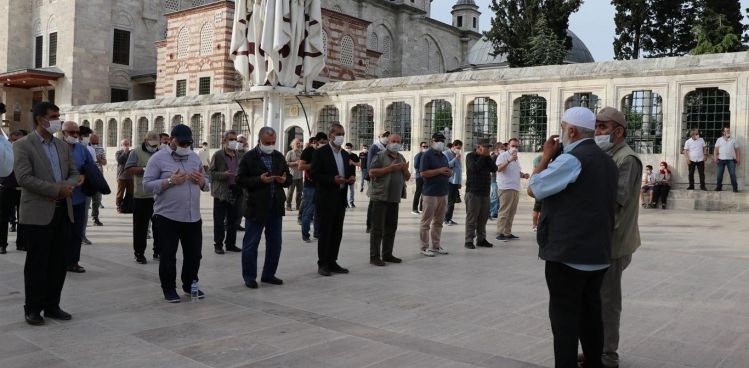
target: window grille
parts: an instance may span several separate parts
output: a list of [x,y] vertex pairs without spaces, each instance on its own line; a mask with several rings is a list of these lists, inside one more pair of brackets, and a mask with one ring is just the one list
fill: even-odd
[[165,121],[163,116],[158,116],[154,121],[154,126],[153,130],[159,133],[164,133],[166,132],[165,127]]
[[49,34],[49,46],[48,65],[50,66],[54,66],[56,65],[57,57],[57,47],[58,39],[57,34],[58,33],[54,32]]
[[104,132],[104,123],[103,121],[99,119],[100,120],[96,120],[94,126],[94,133],[95,133],[101,136]]
[[368,43],[368,47],[371,51],[372,50],[378,51],[379,41],[378,35],[376,33],[372,32],[369,37]]
[[[182,124],[184,120],[182,115],[176,115],[172,118],[171,127],[172,128],[173,128],[177,125]],[[168,132],[166,133],[171,133],[169,132]]]
[[126,139],[132,143],[133,141],[133,127],[132,120],[128,118],[126,118],[122,123],[122,133],[120,139]]
[[43,66],[43,44],[44,46],[43,36],[39,36],[35,37],[35,58],[34,67],[37,68],[42,68]]
[[209,136],[209,147],[214,148],[220,148],[222,143],[222,137],[223,133],[226,129],[225,122],[225,116],[220,113],[216,113],[212,115]]
[[366,144],[370,145],[373,141],[374,137],[374,111],[373,107],[367,104],[358,104],[351,109],[351,118],[349,126],[349,132],[350,141],[355,147],[359,147],[363,144]]
[[312,133],[315,134],[318,132],[323,132],[327,134],[331,124],[340,122],[339,117],[339,111],[334,105],[328,105],[323,107],[319,114],[317,124],[316,122],[315,129],[316,131]]
[[178,80],[176,83],[176,97],[181,97],[186,96],[187,82],[186,80]]
[[[404,102],[394,102],[387,107],[386,112],[385,129],[391,132],[391,134],[397,134],[401,136],[402,142],[402,149],[405,151],[410,151],[411,147],[412,122],[411,119],[411,106]],[[359,148],[356,145],[355,148]]]
[[535,95],[525,95],[515,100],[514,106],[513,121],[516,127],[520,144],[519,149],[524,152],[540,152],[547,138],[547,103],[545,98]]
[[422,141],[430,141],[433,134],[437,132],[441,132],[445,135],[447,142],[451,142],[453,138],[453,123],[452,108],[450,103],[442,99],[432,100],[425,105],[424,125]]
[[202,143],[201,138],[202,140],[202,115],[198,114],[194,114],[191,118],[189,126],[192,132],[193,144],[194,146],[198,146]]
[[243,111],[239,111],[234,114],[233,119],[232,128],[237,134],[237,135],[241,134],[248,135],[249,133],[247,120],[245,115]]
[[113,48],[113,57],[112,62],[116,64],[125,65],[130,65],[130,37],[131,35],[129,31],[114,29]]
[[648,154],[657,153],[662,153],[662,128],[663,124],[662,99],[659,95],[649,90],[639,90],[625,96],[622,101],[622,106],[621,110],[625,116],[627,124],[627,141],[630,146],[635,152]]
[[565,110],[574,107],[584,107],[588,108],[595,113],[599,110],[599,100],[598,96],[591,93],[585,92],[587,93],[576,93],[565,101]]
[[214,32],[214,28],[212,24],[206,22],[201,29],[200,36],[200,56],[207,56],[213,54]]
[[722,129],[725,127],[730,127],[731,122],[730,103],[730,96],[728,92],[715,88],[699,88],[687,94],[685,98],[685,102],[683,118],[683,139],[690,137],[690,132],[693,128],[699,130],[700,137],[704,139],[711,152],[717,139],[722,136]]
[[199,95],[207,95],[211,93],[211,78],[209,77],[202,77],[200,78],[199,79]]
[[349,36],[347,35],[342,38],[340,43],[339,58],[339,63],[346,66],[354,66],[354,40]]
[[326,31],[323,31],[322,33],[323,45],[323,54],[326,59],[327,59],[329,53],[328,40],[328,36]]
[[382,54],[380,58],[380,64],[383,76],[387,76],[391,69],[392,63],[392,40],[390,36],[386,36],[383,40]]
[[179,10],[180,6],[180,0],[165,0],[165,8],[169,11],[174,11]]
[[177,58],[186,58],[189,53],[189,47],[190,37],[188,29],[184,27],[178,32],[177,53]]
[[484,97],[479,97],[470,102],[468,106],[466,121],[466,126],[465,145],[470,149],[476,147],[481,140],[487,140],[492,143],[496,141],[498,136],[498,128],[497,103],[492,99]]
[[108,123],[107,130],[107,147],[117,147],[117,121],[114,119],[110,119]]
[[146,117],[141,117],[138,121],[137,129],[137,133],[134,141],[131,142],[133,147],[138,147],[144,140],[149,130],[148,128],[149,122]]
[[82,125],[82,126],[89,127],[90,127],[90,122],[87,120],[83,120]]

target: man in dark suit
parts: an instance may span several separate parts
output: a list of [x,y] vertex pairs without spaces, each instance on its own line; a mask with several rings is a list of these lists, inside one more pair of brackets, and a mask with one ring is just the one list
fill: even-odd
[[348,185],[355,183],[356,179],[355,174],[348,164],[349,153],[342,149],[345,132],[343,126],[338,123],[332,123],[328,134],[330,143],[316,150],[312,159],[311,174],[316,185],[315,199],[321,227],[318,249],[318,273],[323,276],[329,276],[333,273],[339,273],[344,274],[350,272],[337,263],[347,202],[346,196]]
[[15,159],[14,170],[19,185],[22,189],[19,222],[26,230],[28,250],[24,270],[25,292],[25,320],[32,325],[44,325],[45,319],[40,315],[43,310],[45,317],[60,320],[70,320],[72,316],[60,308],[59,303],[67,269],[66,265],[67,243],[73,220],[73,208],[71,199],[74,188],[82,183],[82,179],[75,167],[71,151],[67,144],[53,136],[61,127],[59,108],[48,102],[41,102],[34,106],[33,111],[34,132],[16,142],[13,146]]

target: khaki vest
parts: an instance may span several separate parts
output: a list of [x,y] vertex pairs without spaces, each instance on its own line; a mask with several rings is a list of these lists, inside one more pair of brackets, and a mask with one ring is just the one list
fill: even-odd
[[[142,199],[153,198],[154,195],[151,193],[145,193],[143,186],[143,175],[133,175],[134,185],[134,198]],[[153,154],[145,151],[141,148],[133,150],[136,154],[137,158],[137,167],[145,168],[148,161]]]
[[[620,147],[617,147],[612,157],[617,166],[620,170],[620,177],[622,176],[621,167],[627,157],[634,157],[637,161],[639,169],[635,176],[636,180],[630,183],[623,183],[619,182],[618,186],[626,185],[630,185],[629,192],[629,196],[622,207],[617,204],[615,212],[615,223],[612,247],[612,259],[616,259],[627,256],[632,255],[641,244],[638,222],[640,205],[639,200],[639,195],[641,183],[642,164],[636,153],[624,142]],[[622,190],[622,188],[618,188],[618,192]]]
[[[392,175],[388,174],[380,177],[371,177],[371,179],[368,188],[368,195],[371,200],[382,201],[387,201]],[[377,154],[383,162],[381,168],[385,168],[391,165],[395,160],[399,163],[405,163],[406,161],[404,157],[399,153],[394,160],[386,149],[377,153]],[[372,162],[374,162],[373,158]]]

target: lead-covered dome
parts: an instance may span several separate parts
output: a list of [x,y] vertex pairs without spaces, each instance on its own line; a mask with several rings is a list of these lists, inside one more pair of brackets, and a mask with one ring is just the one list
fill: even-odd
[[[466,64],[463,68],[469,68],[499,66],[503,66],[507,65],[506,55],[502,55],[492,56],[493,48],[492,44],[483,37],[473,45],[469,52]],[[589,50],[582,40],[573,32],[568,30],[567,32],[572,40],[572,46],[564,60],[564,64],[596,62]]]

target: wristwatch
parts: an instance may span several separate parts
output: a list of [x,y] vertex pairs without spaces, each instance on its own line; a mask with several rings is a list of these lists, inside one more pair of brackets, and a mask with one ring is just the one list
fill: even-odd
[[169,186],[173,186],[174,184],[171,177],[169,178],[168,178],[167,182]]

